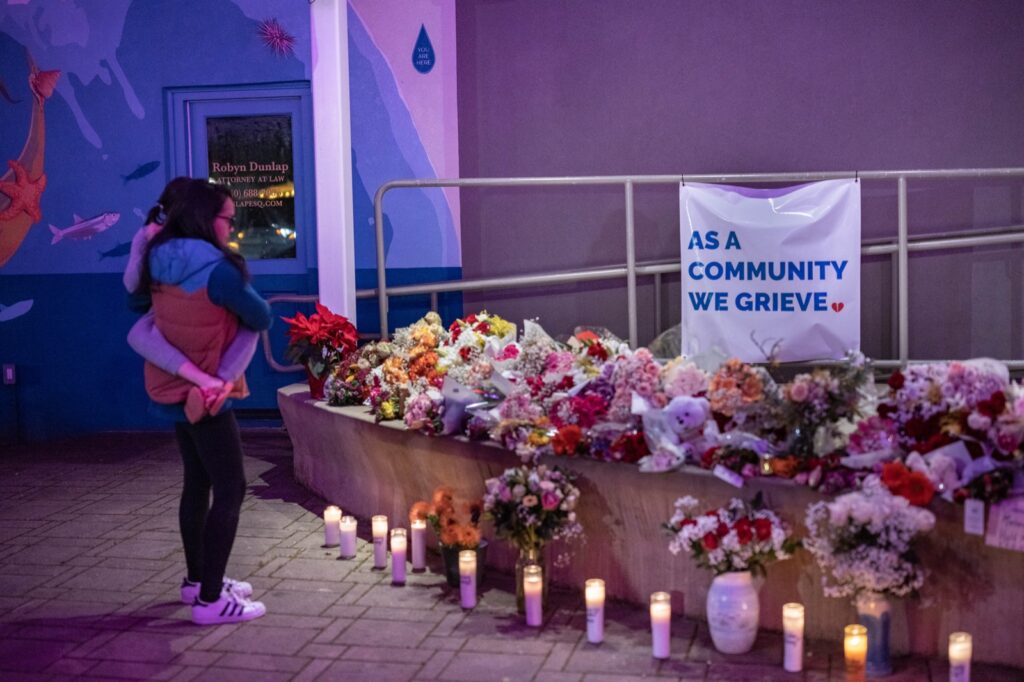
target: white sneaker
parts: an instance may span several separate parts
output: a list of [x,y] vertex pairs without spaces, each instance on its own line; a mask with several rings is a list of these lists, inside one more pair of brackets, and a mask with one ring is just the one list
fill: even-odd
[[249,601],[225,590],[217,601],[210,603],[204,603],[197,598],[192,606],[192,619],[194,623],[201,625],[211,625],[243,622],[255,619],[265,615],[266,611],[265,605],[260,602]]
[[[239,597],[244,598],[250,597],[253,593],[253,587],[250,583],[242,581],[238,581],[225,577],[223,583],[223,590],[229,591]],[[201,584],[189,582],[187,578],[182,581],[180,592],[181,603],[192,605],[199,596]]]

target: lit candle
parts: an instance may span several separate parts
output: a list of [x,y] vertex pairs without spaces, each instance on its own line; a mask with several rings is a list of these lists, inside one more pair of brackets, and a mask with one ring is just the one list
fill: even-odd
[[541,627],[543,619],[543,604],[542,600],[543,580],[541,566],[534,564],[524,566],[523,575],[526,621],[527,626]]
[[339,554],[341,558],[348,559],[354,558],[356,554],[357,542],[357,521],[355,517],[351,516],[343,516],[340,521],[340,549]]
[[338,546],[340,542],[340,528],[341,510],[338,506],[331,505],[326,508],[323,515],[324,521],[325,547],[331,547]]
[[461,550],[459,555],[460,590],[461,606],[465,609],[471,609],[476,606],[477,598],[476,582],[477,570],[477,554],[475,550]]
[[585,595],[588,643],[598,644],[603,641],[604,623],[605,583],[600,579],[588,579],[585,584]]
[[412,568],[413,572],[422,572],[426,570],[425,560],[426,526],[426,521],[422,519],[417,519],[411,521],[411,554]]
[[865,672],[867,649],[867,629],[861,625],[847,625],[844,630],[844,652],[846,668],[846,676],[847,682],[862,682],[865,678]]
[[390,548],[392,556],[392,584],[397,585],[404,585],[406,580],[407,531],[403,528],[395,528],[390,531]]
[[948,648],[949,668],[949,682],[970,682],[970,677],[972,650],[972,636],[965,632],[955,632],[950,635]]
[[650,598],[650,613],[652,633],[652,656],[657,659],[667,659],[670,654],[671,608],[671,595],[666,592],[654,592]]
[[374,568],[383,570],[387,565],[387,544],[388,520],[386,516],[382,515],[376,515],[371,518],[374,549]]
[[805,612],[804,605],[797,603],[788,603],[783,605],[784,655],[784,669],[788,672],[798,672],[802,671],[804,638]]

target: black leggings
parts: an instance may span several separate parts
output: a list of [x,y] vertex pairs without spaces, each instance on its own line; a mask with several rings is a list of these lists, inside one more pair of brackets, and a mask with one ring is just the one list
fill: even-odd
[[[184,482],[179,512],[180,527],[186,559],[188,581],[201,582],[200,599],[211,603],[219,598],[227,562],[233,545],[246,488],[239,429],[232,410],[193,424],[182,422],[176,423],[175,431],[184,466]],[[213,493],[212,508],[210,504],[211,488]]]

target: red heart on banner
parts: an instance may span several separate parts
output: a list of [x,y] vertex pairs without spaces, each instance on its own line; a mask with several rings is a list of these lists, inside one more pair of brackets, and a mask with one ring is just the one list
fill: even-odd
[[844,302],[835,302],[831,304],[832,311],[837,312],[837,313],[843,310],[844,306]]

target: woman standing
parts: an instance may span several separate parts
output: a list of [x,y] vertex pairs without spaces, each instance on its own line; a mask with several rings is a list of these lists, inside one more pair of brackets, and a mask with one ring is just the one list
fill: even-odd
[[[271,321],[269,305],[251,287],[245,260],[226,246],[233,227],[235,208],[228,189],[200,180],[191,180],[168,215],[165,225],[148,243],[142,276],[142,289],[150,292],[156,326],[169,343],[178,349],[204,373],[215,374],[240,325],[255,330],[269,329]],[[182,599],[192,604],[192,620],[200,625],[246,621],[266,614],[264,604],[247,600],[253,586],[223,577],[234,540],[246,488],[239,429],[229,401],[217,415],[190,424],[183,409],[193,384],[148,362],[145,366],[145,385],[155,413],[175,420],[175,431],[184,466],[184,483],[179,512],[187,569],[181,590]],[[229,398],[245,398],[248,392],[243,376],[234,385]]]

